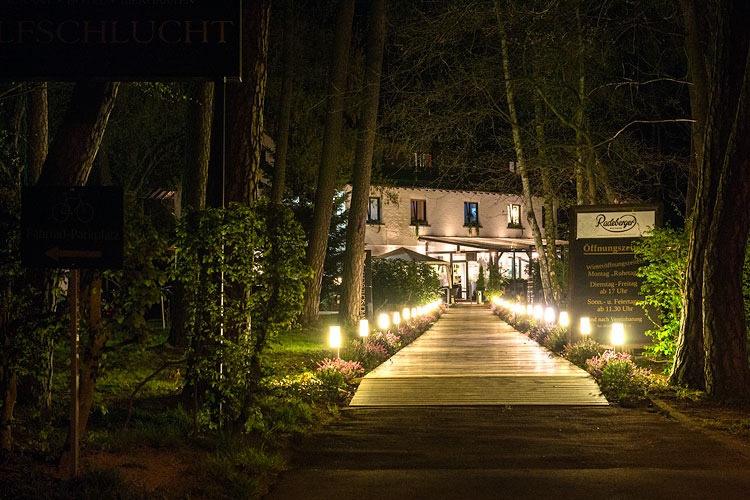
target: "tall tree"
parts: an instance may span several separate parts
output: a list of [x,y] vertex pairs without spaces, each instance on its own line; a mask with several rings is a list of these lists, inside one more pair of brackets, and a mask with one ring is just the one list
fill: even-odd
[[[526,218],[531,228],[535,246],[537,250],[540,274],[545,301],[550,304],[555,303],[560,294],[553,293],[553,285],[549,270],[555,265],[548,262],[548,255],[545,251],[544,243],[540,227],[534,210],[530,174],[527,164],[527,156],[521,134],[519,118],[516,108],[514,83],[511,73],[511,68],[507,37],[504,26],[504,21],[501,14],[500,0],[495,0],[495,11],[501,44],[502,66],[505,83],[505,92],[510,120],[513,140],[516,153],[518,172],[521,178],[522,186],[522,193],[526,210]],[[559,283],[554,283],[559,289]]]
[[43,165],[48,152],[48,143],[49,139],[48,126],[48,106],[47,85],[46,81],[33,84],[29,84],[32,86],[28,97],[28,143],[27,166],[29,173],[29,178],[30,184],[35,184],[41,175]]
[[38,182],[41,185],[57,185],[62,186],[85,185],[87,181],[106,128],[115,100],[119,86],[118,82],[78,82],[75,87],[65,115],[51,145]]
[[[750,34],[744,26],[750,12],[750,5],[741,0],[714,0],[708,4],[709,19],[703,23],[712,35],[709,58],[709,95],[701,156],[698,161],[698,180],[688,252],[688,274],[699,269],[685,284],[685,296],[689,307],[702,313],[682,316],[686,324],[681,328],[677,354],[671,376],[672,380],[700,387],[704,386],[709,394],[721,398],[750,397],[750,369],[747,364],[746,331],[741,278],[750,224],[750,208],[747,203],[750,192]],[[688,337],[701,331],[705,359],[701,359],[683,347],[699,345],[697,339]],[[702,366],[704,380],[694,380]],[[702,321],[702,328],[696,327],[693,321]]]
[[333,49],[329,72],[329,82],[327,94],[327,110],[322,150],[314,205],[313,222],[306,257],[306,264],[311,267],[314,274],[306,291],[302,321],[307,325],[317,320],[329,229],[333,207],[333,199],[339,167],[339,151],[348,67],[349,52],[355,3],[354,0],[340,0],[338,9]]
[[[188,95],[188,108],[186,117],[185,161],[183,175],[181,203],[181,208],[187,210],[201,210],[205,208],[210,154],[214,90],[214,84],[205,82],[194,82],[190,84]],[[183,347],[187,345],[186,330],[185,326],[187,321],[188,307],[185,287],[183,283],[179,281],[174,284],[174,305],[170,330],[169,341],[171,345]]]
[[293,92],[294,64],[293,60],[295,41],[295,13],[293,0],[284,0],[284,18],[282,60],[282,79],[280,100],[278,108],[278,114],[275,156],[272,187],[270,198],[273,203],[281,203],[284,195],[287,158]]
[[382,63],[386,30],[386,0],[374,0],[371,6],[371,18],[369,27],[362,94],[361,111],[352,178],[352,190],[346,237],[346,247],[342,279],[341,302],[339,312],[339,318],[351,323],[358,318],[363,275],[365,236],[373,153],[376,132]]
[[257,197],[262,153],[263,125],[263,116],[267,75],[267,64],[270,0],[243,0],[243,13],[242,54],[243,59],[242,82],[227,84],[227,110],[226,191],[227,201],[248,204]]

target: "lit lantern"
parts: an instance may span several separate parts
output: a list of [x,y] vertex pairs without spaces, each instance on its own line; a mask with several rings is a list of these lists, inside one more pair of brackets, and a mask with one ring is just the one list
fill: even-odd
[[337,358],[340,358],[340,353],[339,351],[341,343],[341,331],[339,326],[331,326],[329,334],[329,347],[337,349]]
[[528,304],[526,307],[526,314],[530,316],[533,316],[533,311],[534,309],[532,304]]
[[569,320],[568,313],[565,311],[561,311],[559,315],[559,325],[562,327],[567,327],[569,324]]
[[550,324],[555,322],[555,312],[553,308],[548,306],[545,310],[544,315],[544,321]]
[[401,320],[399,312],[393,312],[393,324],[396,325],[400,324]]
[[360,337],[367,337],[369,333],[369,323],[367,319],[361,319],[359,323],[359,333]]
[[379,315],[379,318],[378,325],[381,330],[386,330],[389,328],[390,324],[390,319],[388,314],[383,313]]
[[582,335],[587,335],[591,333],[590,317],[581,317],[580,320],[580,331]]
[[544,315],[544,312],[542,306],[537,304],[534,307],[533,315],[536,321],[541,320]]
[[412,308],[410,312],[410,317],[412,318],[416,318],[417,316],[417,310],[416,308]]
[[406,321],[410,318],[410,309],[408,308],[404,308],[402,312],[402,316],[405,322]]
[[614,346],[623,345],[624,343],[624,327],[622,323],[612,323],[612,343]]

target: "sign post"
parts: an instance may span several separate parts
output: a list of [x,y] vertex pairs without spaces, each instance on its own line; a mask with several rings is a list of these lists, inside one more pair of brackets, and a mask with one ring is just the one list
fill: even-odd
[[591,337],[603,344],[611,344],[610,334],[613,323],[620,323],[624,326],[625,345],[638,346],[650,342],[645,333],[650,327],[650,317],[655,318],[655,314],[647,314],[643,307],[637,304],[643,297],[640,291],[643,278],[636,276],[642,263],[635,258],[632,246],[660,223],[660,212],[658,207],[653,205],[610,205],[606,206],[579,206],[571,208],[569,288],[570,329],[571,341],[580,338],[580,318],[589,318]]
[[78,347],[80,268],[107,269],[121,268],[123,263],[123,198],[122,189],[117,187],[24,187],[22,193],[21,228],[21,249],[23,266],[31,268],[62,268],[71,270],[68,286],[71,322],[70,327],[70,426],[71,476],[77,476],[79,465],[79,445],[80,437]]

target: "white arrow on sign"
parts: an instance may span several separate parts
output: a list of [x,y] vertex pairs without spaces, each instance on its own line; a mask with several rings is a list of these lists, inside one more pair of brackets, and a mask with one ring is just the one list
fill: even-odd
[[45,255],[53,260],[58,261],[62,258],[72,258],[95,259],[101,258],[103,255],[103,251],[74,250],[66,250],[55,247],[45,252]]

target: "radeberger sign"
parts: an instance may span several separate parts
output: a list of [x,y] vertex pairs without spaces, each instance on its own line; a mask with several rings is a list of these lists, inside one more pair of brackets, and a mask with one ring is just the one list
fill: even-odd
[[78,80],[87,78],[117,80],[162,80],[193,78],[207,79],[240,78],[241,0],[0,0],[0,76],[12,79]]
[[622,323],[625,331],[625,344],[642,345],[651,341],[644,332],[652,328],[651,318],[656,319],[656,313],[647,314],[638,302],[643,300],[640,290],[643,279],[636,275],[641,264],[634,256],[632,244],[647,236],[650,229],[658,225],[658,210],[656,206],[613,205],[609,206],[579,206],[571,209],[570,269],[569,274],[569,298],[572,332],[575,338],[579,333],[580,317],[590,318],[591,333],[599,343],[610,344],[611,323]]

